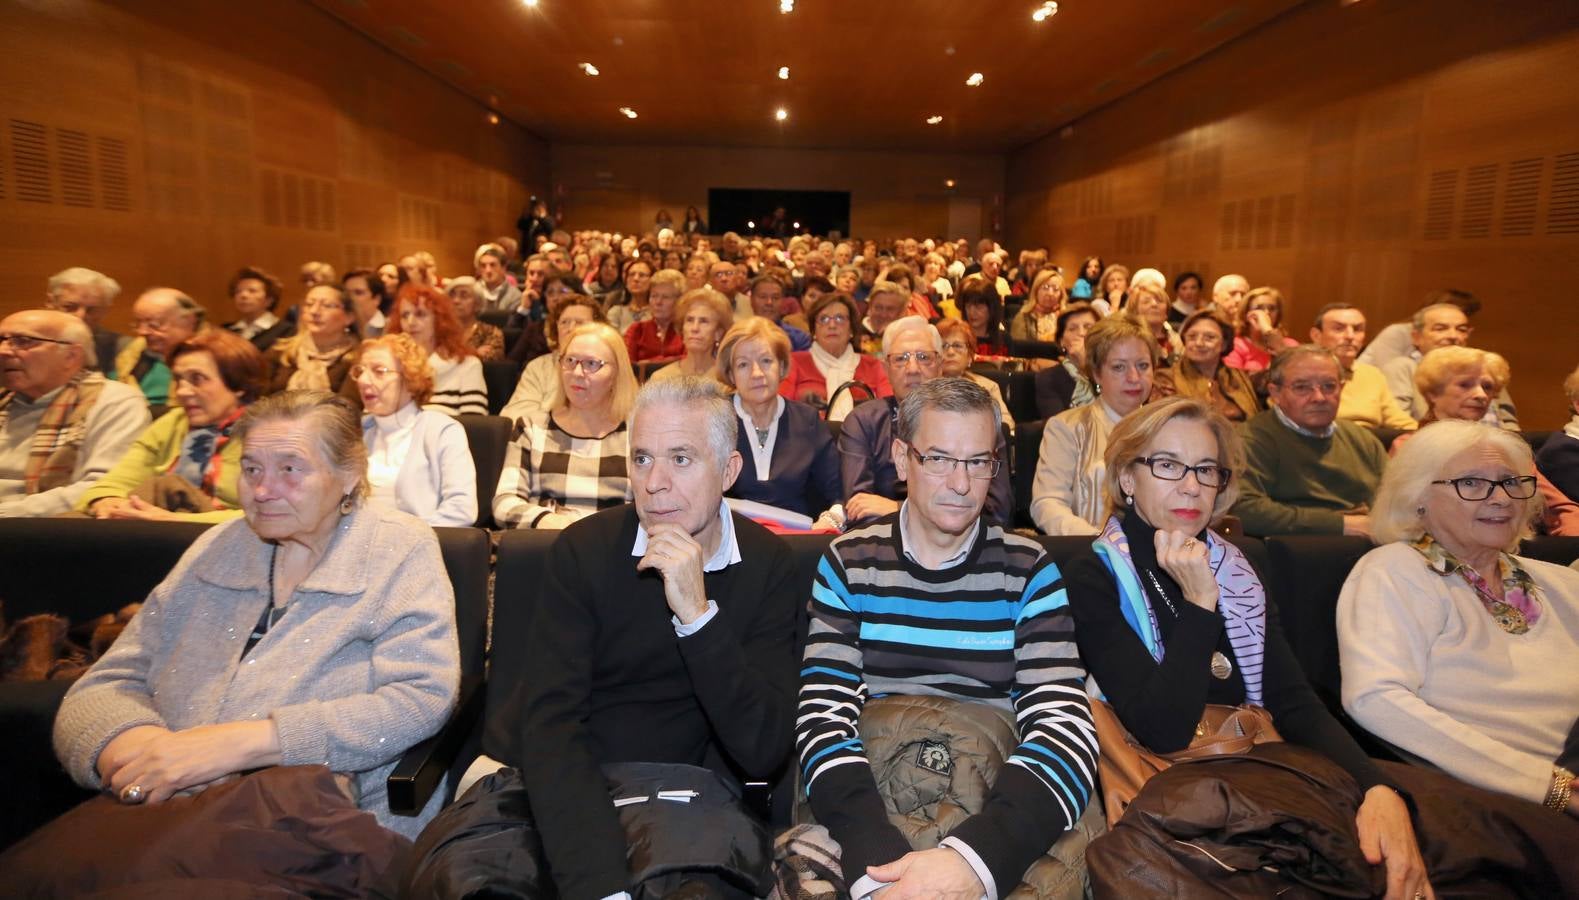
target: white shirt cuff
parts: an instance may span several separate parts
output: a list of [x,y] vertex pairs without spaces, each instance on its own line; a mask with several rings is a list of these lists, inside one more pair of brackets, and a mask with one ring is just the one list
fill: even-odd
[[998,896],[994,878],[983,861],[971,847],[959,838],[951,835],[939,841],[939,847],[946,847],[960,854],[970,866],[981,882],[984,888],[984,900],[995,900]]
[[889,883],[878,881],[869,875],[864,875],[850,887],[850,894],[851,900],[863,900],[882,888],[886,887]]
[[690,624],[682,624],[677,617],[671,616],[671,622],[678,637],[687,637],[699,631],[714,618],[719,608],[714,600],[708,599],[706,611]]
[[609,895],[601,900],[632,900],[631,894],[627,891],[623,891],[618,893]]

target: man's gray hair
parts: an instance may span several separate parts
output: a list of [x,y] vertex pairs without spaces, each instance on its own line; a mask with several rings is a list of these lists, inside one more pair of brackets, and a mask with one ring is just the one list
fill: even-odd
[[1268,369],[1266,378],[1269,383],[1281,386],[1284,380],[1284,373],[1288,366],[1299,359],[1307,357],[1316,357],[1329,360],[1341,375],[1343,370],[1341,363],[1331,350],[1313,343],[1306,343],[1284,349],[1274,356]]
[[86,288],[100,295],[106,307],[117,298],[121,291],[121,286],[112,278],[97,271],[83,267],[70,267],[50,277],[47,284],[48,295],[53,301],[64,287],[79,287]]
[[62,322],[58,335],[59,339],[68,341],[78,346],[82,349],[84,365],[89,368],[97,368],[98,362],[93,333],[86,323],[72,315],[69,322]]
[[508,255],[504,248],[496,243],[490,242],[480,245],[474,252],[473,264],[475,268],[484,256],[493,256],[502,266],[508,263]]
[[715,464],[722,470],[737,445],[737,418],[733,405],[726,395],[723,386],[713,378],[688,375],[665,379],[649,380],[638,392],[628,420],[631,448],[636,448],[635,421],[644,409],[659,407],[683,407],[688,420],[700,419],[700,423],[705,429],[707,443]]
[[883,331],[882,340],[882,352],[886,358],[893,343],[904,333],[914,330],[919,330],[927,333],[930,338],[934,352],[941,353],[942,341],[937,328],[920,316],[912,315],[899,318],[890,323]]
[[1415,312],[1411,320],[1412,330],[1417,333],[1424,332],[1426,317],[1430,312],[1445,309],[1450,309],[1463,313],[1463,308],[1453,303],[1441,302],[1426,305]]
[[962,413],[983,412],[991,417],[995,430],[1001,427],[1000,410],[986,389],[966,377],[939,377],[924,382],[909,392],[899,404],[895,434],[900,440],[911,443],[919,427],[922,414],[928,410]]

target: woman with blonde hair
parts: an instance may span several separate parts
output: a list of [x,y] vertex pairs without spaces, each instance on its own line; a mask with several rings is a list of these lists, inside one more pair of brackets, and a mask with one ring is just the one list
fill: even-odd
[[361,429],[368,452],[368,504],[409,513],[435,526],[471,526],[477,522],[478,503],[475,466],[464,429],[452,416],[421,408],[433,391],[434,379],[427,352],[408,335],[394,334],[363,342],[350,375],[357,385],[364,412]]
[[638,388],[622,336],[606,323],[580,325],[562,336],[562,352],[557,355],[559,378],[547,408],[524,417],[492,501],[494,519],[501,527],[562,529],[583,516],[631,500],[631,484],[628,474],[629,439],[626,424]]
[[265,357],[268,375],[265,395],[288,390],[310,389],[344,392],[348,373],[353,361],[357,338],[355,315],[343,290],[336,284],[320,284],[310,288],[300,306],[298,329],[295,335],[277,340]]
[[734,305],[708,285],[685,293],[676,305],[673,315],[679,327],[684,347],[684,357],[656,371],[650,378],[661,379],[684,375],[707,376],[715,371],[718,345],[733,324]]
[[1298,342],[1286,335],[1282,327],[1284,312],[1284,298],[1276,288],[1260,287],[1249,292],[1245,297],[1242,316],[1233,322],[1236,332],[1233,350],[1225,360],[1226,364],[1252,374],[1267,369],[1276,354],[1286,348],[1296,346]]
[[1103,269],[1091,302],[1093,307],[1099,310],[1104,317],[1123,310],[1127,300],[1130,283],[1130,270],[1126,266],[1114,263]]
[[1040,532],[1053,535],[1086,535],[1099,533],[1104,513],[1105,450],[1115,423],[1148,401],[1159,351],[1150,331],[1126,316],[1112,316],[1095,324],[1085,338],[1086,375],[1097,390],[1096,401],[1059,414],[1046,422],[1034,477],[1030,514]]
[[[1170,302],[1163,286],[1149,281],[1142,281],[1132,284],[1129,290],[1129,297],[1124,313],[1150,330],[1153,338],[1159,346],[1159,365],[1165,368],[1173,365],[1182,350],[1182,342],[1167,318]],[[1145,272],[1155,272],[1155,270],[1141,270]]]
[[1058,313],[1063,307],[1067,297],[1062,274],[1054,269],[1046,268],[1037,273],[1030,288],[1028,298],[1021,306],[1010,325],[1010,337],[1016,340],[1050,342],[1056,342]]

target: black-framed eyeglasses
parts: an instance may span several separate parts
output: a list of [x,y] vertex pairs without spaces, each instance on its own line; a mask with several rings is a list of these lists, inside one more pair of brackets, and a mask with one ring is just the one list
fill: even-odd
[[8,343],[17,351],[25,351],[30,350],[43,343],[66,345],[75,345],[73,341],[49,338],[40,336],[12,333],[0,333],[0,347]]
[[1466,501],[1476,502],[1488,499],[1496,487],[1500,486],[1511,499],[1524,500],[1532,498],[1537,490],[1537,480],[1535,476],[1514,476],[1498,480],[1472,476],[1458,478],[1431,481],[1432,485],[1452,485],[1460,498]]
[[1197,482],[1203,487],[1219,489],[1225,486],[1231,478],[1231,470],[1215,464],[1205,463],[1193,466],[1188,465],[1179,460],[1167,457],[1155,456],[1153,457],[1137,457],[1132,462],[1146,465],[1154,477],[1167,481],[1182,481],[1191,471],[1195,474]]
[[930,475],[942,477],[950,475],[958,465],[963,464],[968,478],[982,480],[994,478],[1001,466],[1001,461],[996,457],[977,457],[962,459],[940,454],[923,454],[910,447],[908,452],[920,465],[923,471]]

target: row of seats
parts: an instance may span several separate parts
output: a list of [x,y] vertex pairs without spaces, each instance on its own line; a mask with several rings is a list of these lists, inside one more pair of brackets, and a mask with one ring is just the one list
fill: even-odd
[[[488,532],[474,528],[435,529],[455,595],[463,677],[461,705],[444,732],[410,752],[390,780],[391,807],[398,812],[418,809],[480,750],[499,760],[519,759],[521,734],[511,696],[522,675],[520,653],[488,653],[488,647],[529,647],[525,599],[541,586],[555,532],[517,531],[501,535],[493,571],[495,603],[489,603],[490,543]],[[82,622],[140,600],[161,580],[206,525],[43,518],[43,520],[0,520],[0,571],[5,571],[5,610],[9,620],[47,611]],[[1340,680],[1334,616],[1338,593],[1351,567],[1371,546],[1365,539],[1336,536],[1233,538],[1267,580],[1268,595],[1278,604],[1292,648],[1324,702],[1339,712]],[[0,795],[8,798],[0,813],[0,850],[84,798],[52,756],[50,726],[67,682],[0,684],[0,734],[6,735],[7,765],[0,766]],[[808,587],[830,538],[824,535],[794,535],[786,538]],[[1523,554],[1563,565],[1579,558],[1579,538],[1539,538],[1526,543]],[[1064,562],[1089,544],[1089,537],[1041,537],[1053,560]],[[787,821],[788,791],[775,790],[775,819]]]

